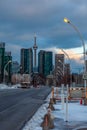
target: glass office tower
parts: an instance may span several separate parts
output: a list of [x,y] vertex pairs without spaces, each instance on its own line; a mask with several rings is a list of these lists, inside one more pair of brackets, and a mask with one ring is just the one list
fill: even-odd
[[[4,68],[6,73],[5,77],[7,78],[5,78],[7,83],[10,83],[11,81],[12,67],[12,59],[11,52],[5,52],[4,63]],[[7,64],[8,64],[8,65],[7,66]],[[5,69],[5,67],[6,67],[6,68]]]
[[4,61],[5,49],[5,43],[4,42],[0,42],[0,82],[3,82],[3,78],[4,70]]
[[48,51],[40,50],[40,52],[38,54],[38,72],[44,75],[45,77],[51,73],[53,65],[52,60],[53,59],[52,52]]
[[31,74],[33,71],[33,53],[32,48],[27,48],[29,49],[22,48],[21,51],[21,63],[22,69],[22,73],[29,74]]

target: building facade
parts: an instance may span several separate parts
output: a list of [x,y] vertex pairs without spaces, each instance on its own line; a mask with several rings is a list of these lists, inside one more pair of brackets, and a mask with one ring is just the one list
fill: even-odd
[[56,83],[56,85],[60,85],[61,83],[62,81],[63,83],[64,70],[64,54],[55,54],[55,68],[54,72]]
[[11,52],[5,52],[4,63],[4,72],[7,72],[3,74],[5,75],[3,76],[7,77],[4,79],[7,81],[4,81],[8,83],[11,82],[11,78],[12,70],[12,59]]
[[85,60],[85,70],[87,73],[87,60]]
[[44,73],[44,57],[45,51],[44,50],[40,50],[40,52],[38,54],[38,72],[43,75]]
[[52,59],[53,61],[53,56],[52,52],[48,51],[45,51],[41,50],[38,54],[38,71],[39,73],[44,75],[46,77],[47,76],[52,72],[53,66]]
[[12,64],[12,74],[15,74],[20,73],[20,66],[18,62],[19,61],[13,61]]
[[53,66],[52,59],[53,59],[52,52],[48,51],[46,53],[45,51],[44,62],[44,75],[47,76],[52,73]]
[[64,66],[64,81],[65,85],[68,84],[69,84],[69,87],[71,83],[72,85],[72,75],[70,71],[70,64],[68,63],[67,62]]
[[33,71],[33,53],[32,48],[27,48],[29,49],[22,48],[21,51],[21,61],[22,73],[29,74],[31,74]]
[[5,43],[4,42],[0,42],[0,83],[3,82],[4,69],[4,61],[5,49]]

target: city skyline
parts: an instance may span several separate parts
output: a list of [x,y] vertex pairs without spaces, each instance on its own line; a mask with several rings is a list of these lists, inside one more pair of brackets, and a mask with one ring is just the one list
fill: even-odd
[[[49,80],[49,75],[50,75],[52,79],[53,76],[49,74],[53,74],[56,80],[57,79],[58,79],[63,80],[59,82],[59,80],[58,80],[57,84],[60,84],[60,82],[64,81],[63,79],[63,75],[65,80],[66,78],[66,76],[68,76],[66,81],[71,81],[73,80],[69,80],[71,76],[68,75],[72,74],[73,75],[74,73],[72,71],[69,62],[67,65],[65,62],[65,55],[63,54],[56,54],[55,57],[55,63],[53,67],[53,55],[52,51],[48,51],[40,50],[40,52],[38,54],[38,64],[36,69],[36,66],[34,66],[33,58],[34,52],[33,54],[33,49],[31,48],[26,48],[28,49],[22,48],[21,51],[21,57],[20,55],[21,61],[19,65],[18,62],[14,62],[12,59],[12,57],[11,52],[6,52],[5,49],[5,43],[0,43],[0,61],[1,59],[0,66],[1,70],[0,77],[0,82],[4,82],[3,83],[7,80],[7,82],[11,81],[11,74],[16,74],[20,73],[21,74],[34,74],[33,76],[35,77],[43,75],[42,77],[44,76],[48,78]],[[82,74],[81,75],[84,73],[80,73],[81,71],[80,69],[78,75]],[[77,74],[75,72],[76,76]],[[11,69],[13,68],[14,70]],[[7,75],[8,75],[9,75],[8,77]],[[6,75],[7,77],[6,79]],[[54,83],[56,83],[55,81]],[[63,51],[64,53],[64,50]],[[65,83],[66,85],[66,82]]]
[[85,0],[75,0],[77,1],[69,0],[60,0],[62,1],[56,0],[50,0],[50,2],[47,0],[42,0],[44,1],[38,0],[37,1],[31,0],[16,0],[14,1],[10,0],[4,1],[6,0],[1,0],[0,3],[0,41],[5,42],[6,44],[6,51],[12,51],[12,56],[14,61],[15,60],[20,61],[20,52],[21,48],[29,48],[33,47],[34,43],[34,35],[36,32],[37,39],[38,51],[43,49],[48,51],[49,50],[53,52],[54,53],[58,53],[60,52],[60,48],[63,48],[69,55],[71,59],[74,68],[78,66],[79,67],[83,67],[83,57],[82,52],[83,54],[83,48],[82,44],[78,35],[73,28],[68,25],[63,21],[64,17],[68,17],[72,22],[72,23],[76,25],[80,31],[84,39],[85,46],[87,46],[87,21],[86,23],[87,17],[87,1]]

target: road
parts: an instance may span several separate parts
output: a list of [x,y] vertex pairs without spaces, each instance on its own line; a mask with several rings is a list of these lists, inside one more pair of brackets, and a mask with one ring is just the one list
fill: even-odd
[[43,104],[45,99],[50,92],[51,89],[47,87],[42,87],[44,88],[39,88],[23,89],[16,89],[4,90],[0,90],[0,130],[21,130],[25,123],[30,119],[31,119],[32,116],[37,110],[40,106],[42,104]]

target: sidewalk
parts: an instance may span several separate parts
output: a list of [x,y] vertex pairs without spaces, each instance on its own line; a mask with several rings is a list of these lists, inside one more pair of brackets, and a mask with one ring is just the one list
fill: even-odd
[[[55,109],[56,110],[51,113],[55,116],[54,122],[55,128],[52,130],[87,130],[87,106],[81,104],[81,98],[74,98],[74,100],[72,99],[73,100],[68,100],[64,102],[64,98],[63,100],[61,96],[62,93],[61,93],[57,95],[58,97],[59,99],[60,97],[60,102],[57,101],[55,105],[54,104]],[[55,94],[55,90],[54,93],[55,97],[56,96]],[[78,92],[77,95],[78,97]]]
[[71,103],[68,103],[68,120],[66,123],[66,103],[64,103],[64,109],[62,109],[62,107],[61,103],[56,102],[58,103],[55,105],[54,106],[56,110],[51,113],[55,116],[54,122],[55,128],[52,130],[87,130],[87,106],[80,105],[79,101],[76,102],[74,103],[75,102]]
[[87,130],[87,122],[79,122],[81,121],[73,122],[64,122],[64,120],[62,119],[55,119],[55,128],[52,130]]

